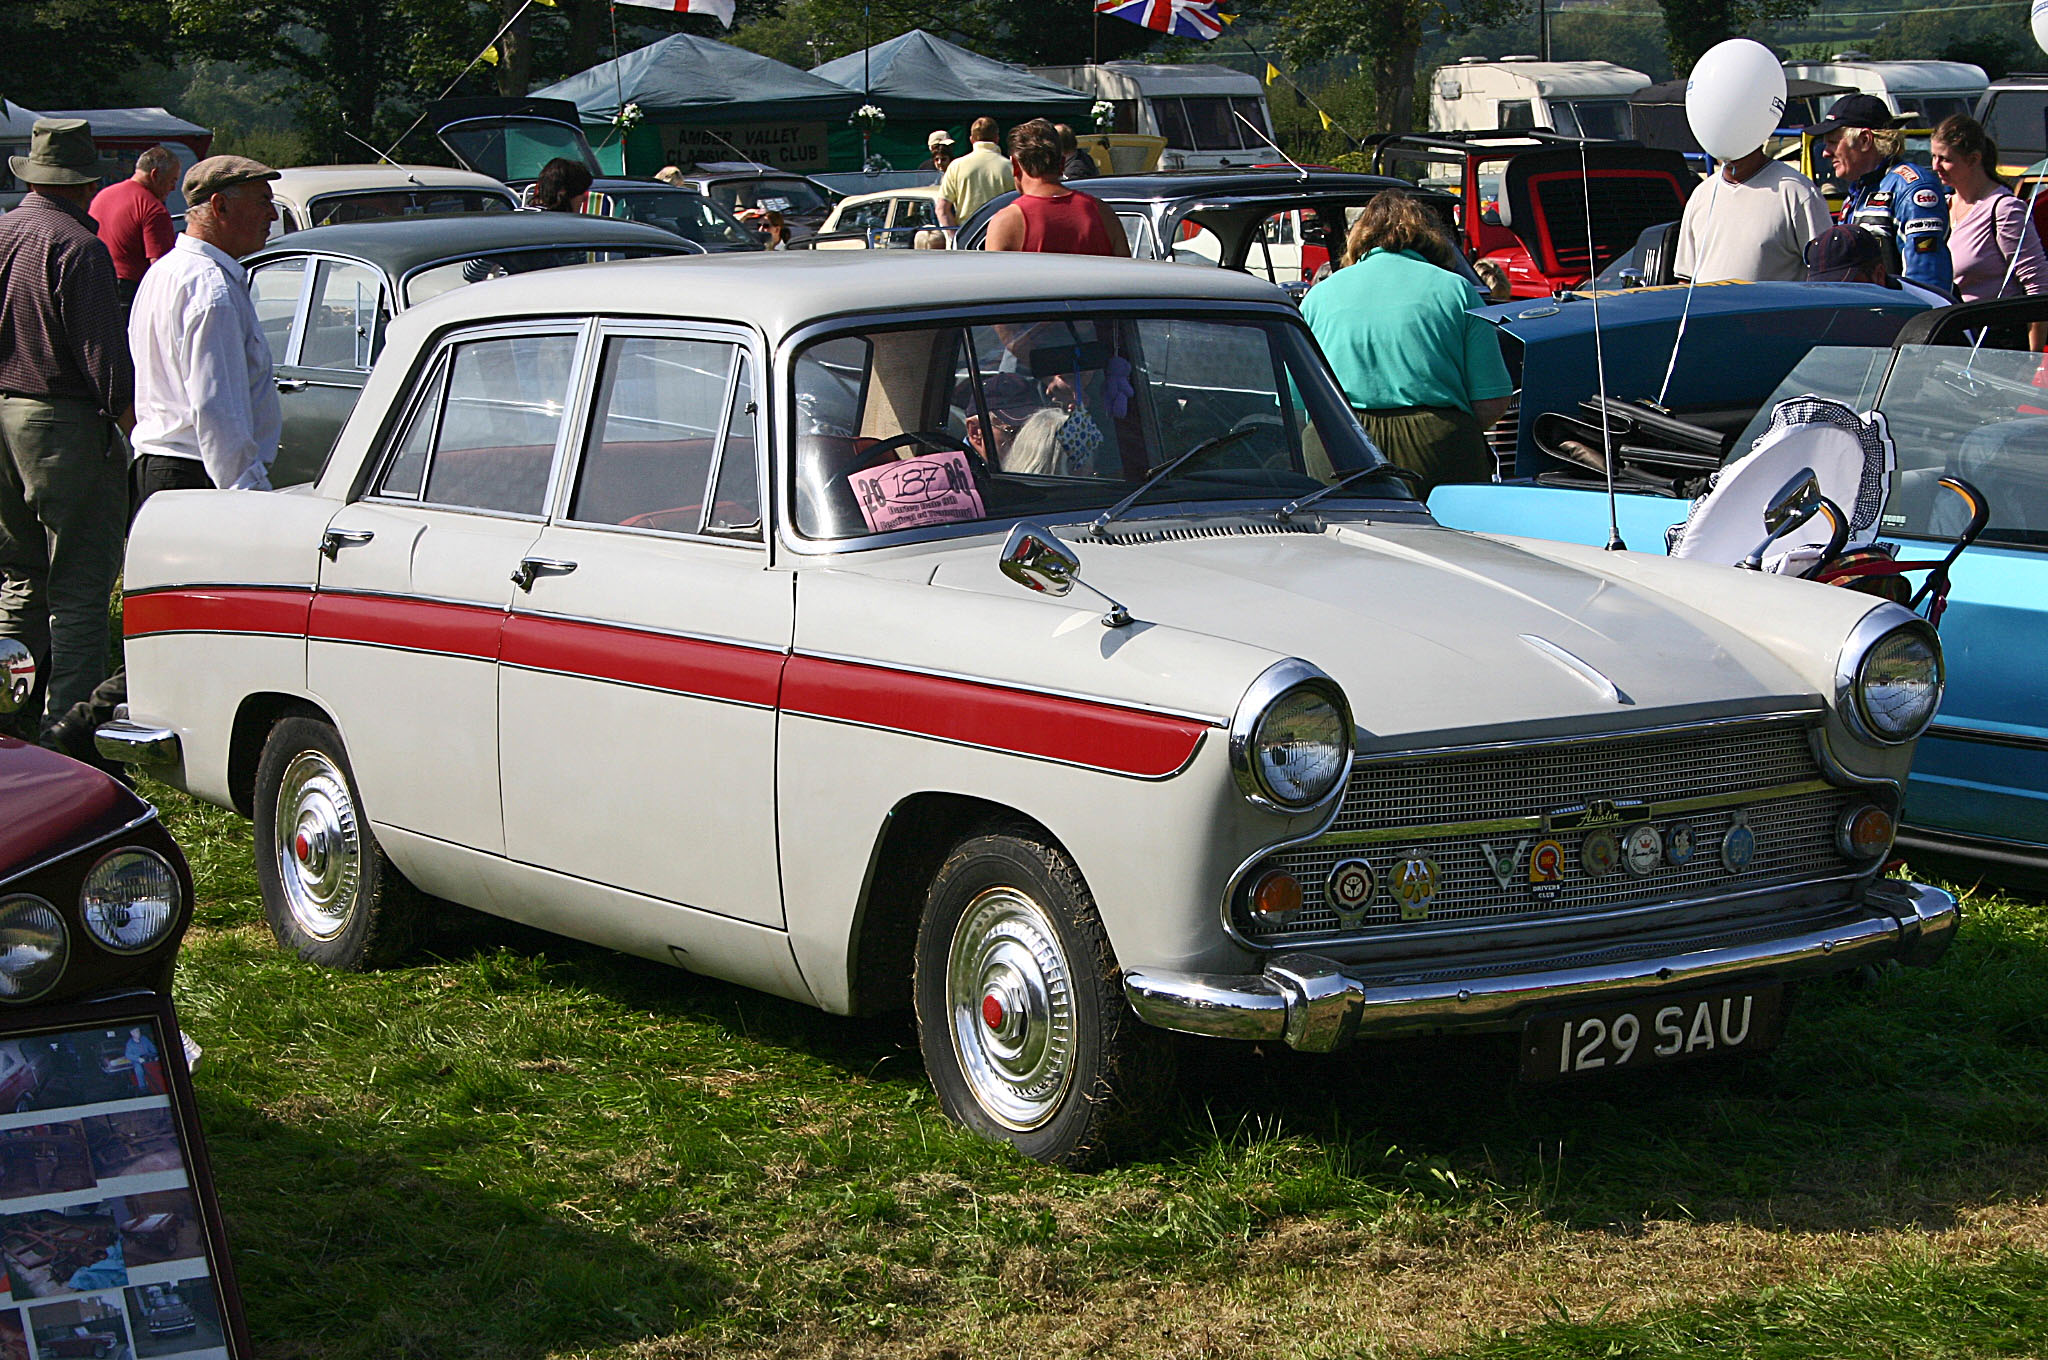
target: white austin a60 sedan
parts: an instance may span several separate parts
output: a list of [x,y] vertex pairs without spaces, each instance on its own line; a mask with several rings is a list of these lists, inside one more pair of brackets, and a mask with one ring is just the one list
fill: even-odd
[[318,483],[291,491],[162,493],[141,512],[125,571],[131,713],[101,731],[102,746],[254,821],[266,911],[279,940],[312,961],[357,968],[396,957],[427,894],[846,1014],[914,1006],[929,1073],[950,1115],[1035,1157],[1078,1163],[1115,1146],[1160,1089],[1178,1031],[1328,1050],[1365,1038],[1460,1030],[1519,1034],[1530,1081],[1769,1046],[1791,983],[1879,961],[1937,959],[1957,920],[1948,895],[1882,876],[1912,745],[1939,702],[1942,663],[1932,631],[1904,609],[1843,590],[1665,559],[1442,530],[1363,437],[1294,307],[1263,282],[1127,261],[910,252],[615,264],[553,271],[462,290],[401,316]]

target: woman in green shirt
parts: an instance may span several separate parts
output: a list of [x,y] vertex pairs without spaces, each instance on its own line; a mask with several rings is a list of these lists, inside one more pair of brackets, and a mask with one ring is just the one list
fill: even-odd
[[1495,466],[1483,433],[1505,413],[1512,387],[1494,328],[1467,310],[1486,301],[1453,266],[1453,247],[1413,195],[1390,189],[1376,196],[1362,211],[1347,240],[1347,265],[1313,288],[1304,299],[1303,314],[1369,435],[1390,460],[1421,475],[1423,496],[1441,483],[1491,480]]

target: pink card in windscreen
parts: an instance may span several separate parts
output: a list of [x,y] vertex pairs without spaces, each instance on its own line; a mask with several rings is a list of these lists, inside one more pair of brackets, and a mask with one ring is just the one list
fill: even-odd
[[984,510],[965,451],[951,450],[893,462],[849,474],[847,479],[870,531],[879,533],[983,518]]

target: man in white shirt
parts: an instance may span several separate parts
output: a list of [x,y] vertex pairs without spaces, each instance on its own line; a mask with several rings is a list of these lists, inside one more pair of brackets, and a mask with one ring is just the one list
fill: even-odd
[[136,505],[156,490],[212,487],[267,490],[281,430],[281,414],[273,374],[273,361],[238,259],[262,247],[276,213],[269,183],[279,172],[240,156],[216,156],[193,165],[182,181],[188,207],[186,231],[144,277],[129,322],[129,342],[136,366],[136,425],[131,439],[137,462]]
[[1735,280],[1758,281],[1795,281],[1805,279],[1804,248],[1833,224],[1824,198],[1809,179],[1759,150],[1722,164],[1720,171],[1695,189],[1684,208],[1674,262],[1676,276],[1701,283]]

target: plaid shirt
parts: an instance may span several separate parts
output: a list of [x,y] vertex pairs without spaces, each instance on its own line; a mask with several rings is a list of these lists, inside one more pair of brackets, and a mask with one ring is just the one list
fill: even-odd
[[109,416],[118,416],[132,405],[134,377],[111,258],[87,213],[65,201],[31,191],[20,205],[0,218],[0,393],[23,396],[81,398],[93,401]]

